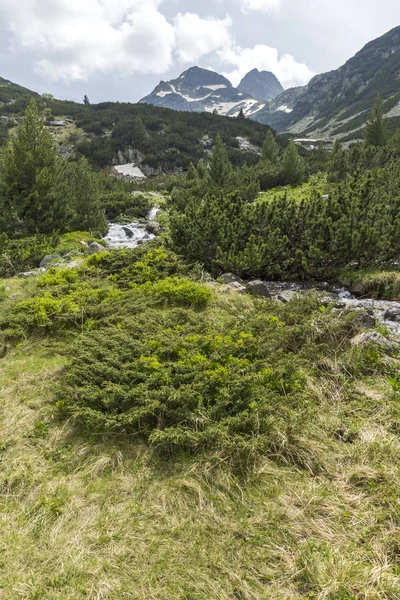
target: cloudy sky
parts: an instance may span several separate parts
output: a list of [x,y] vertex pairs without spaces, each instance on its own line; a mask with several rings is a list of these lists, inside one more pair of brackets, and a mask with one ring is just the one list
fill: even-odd
[[337,68],[368,42],[400,24],[400,3],[396,0],[95,0],[0,0],[0,75],[41,93],[48,92],[58,97],[80,101],[85,93],[94,102],[109,100],[136,101],[151,91],[159,81],[173,78],[194,64],[221,72],[236,85],[245,73],[255,67],[273,71],[285,88],[307,83],[314,74]]

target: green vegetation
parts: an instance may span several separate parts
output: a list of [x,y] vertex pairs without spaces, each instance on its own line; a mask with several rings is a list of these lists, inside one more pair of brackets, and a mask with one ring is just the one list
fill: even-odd
[[[201,600],[208,598],[223,600],[396,600],[400,587],[398,522],[400,485],[399,349],[389,332],[382,324],[365,336],[365,314],[340,308],[317,293],[297,294],[285,303],[242,292],[209,276],[229,271],[247,277],[319,279],[337,275],[379,297],[397,297],[400,279],[394,264],[399,253],[399,147],[395,141],[383,146],[363,143],[347,151],[337,145],[329,156],[322,147],[305,154],[291,142],[283,151],[269,132],[255,164],[233,164],[223,134],[216,136],[212,157],[191,164],[186,175],[158,182],[166,197],[162,235],[134,249],[110,250],[88,255],[85,246],[107,217],[145,216],[153,197],[146,193],[156,182],[137,187],[91,169],[86,159],[58,157],[33,104],[6,150],[0,190],[5,232],[1,234],[0,297],[0,597],[52,600]],[[21,280],[14,274],[37,266],[45,254],[64,256],[76,259]],[[133,128],[146,144],[150,124],[136,114]],[[39,203],[49,206],[52,225],[45,225]],[[26,180],[15,158],[19,153],[27,164]],[[386,273],[376,266],[393,265]],[[247,119],[233,119],[240,127]]]
[[356,314],[336,314],[331,307],[322,310],[318,296],[301,296],[285,305],[241,294],[224,295],[217,285],[201,284],[174,255],[153,244],[153,248],[116,251],[92,256],[78,270],[50,269],[36,281],[6,280],[18,284],[19,297],[3,296],[0,328],[7,353],[0,363],[0,475],[1,591],[6,600],[18,597],[69,600],[103,597],[114,599],[248,598],[254,600],[270,597],[286,600],[357,598],[392,600],[400,582],[397,563],[396,510],[400,481],[396,466],[400,453],[398,437],[397,360],[373,345],[358,348],[349,343],[360,327]]

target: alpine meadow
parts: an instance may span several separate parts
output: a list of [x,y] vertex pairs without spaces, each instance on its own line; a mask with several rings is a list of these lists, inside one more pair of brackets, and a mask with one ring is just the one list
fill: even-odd
[[[211,39],[215,27],[220,39],[239,23],[278,24],[286,3],[220,3],[227,16],[169,13],[169,3],[88,1],[93,27],[80,39],[84,8],[59,1],[47,12],[29,0],[23,8],[31,25],[28,36],[19,10],[22,44],[11,19],[11,2],[0,7],[16,66],[32,50],[32,76],[52,85],[87,85],[82,102],[58,99],[0,78],[0,600],[400,600],[400,26],[371,42],[340,68],[314,76],[312,69],[287,54],[274,61],[255,61],[256,53],[230,41],[225,48]],[[101,82],[103,98],[135,76],[130,71],[118,76],[118,62],[129,49],[137,76],[137,102],[90,102]],[[153,71],[140,52],[164,52],[169,39],[174,66],[197,62],[177,77],[171,66]],[[166,79],[140,100],[140,86],[161,71]],[[146,15],[165,32],[154,45]],[[291,64],[305,85],[288,86]],[[184,37],[182,23],[196,25],[196,35]],[[202,68],[225,55],[228,66]],[[259,42],[256,51],[274,57],[273,51]],[[58,80],[52,69],[58,59],[63,70]],[[43,23],[55,26],[50,38],[42,27]],[[108,63],[101,45],[114,52]],[[98,41],[94,55],[86,45]]]

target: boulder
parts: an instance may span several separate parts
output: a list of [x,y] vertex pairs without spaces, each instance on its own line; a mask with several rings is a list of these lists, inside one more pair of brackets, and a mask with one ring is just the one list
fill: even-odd
[[370,311],[366,311],[360,310],[358,315],[355,320],[356,323],[361,326],[368,329],[374,329],[376,322],[377,319],[372,310]]
[[384,321],[400,322],[400,308],[391,307],[384,312],[383,317]]
[[89,254],[94,254],[98,252],[104,251],[108,250],[105,247],[100,244],[96,242],[92,242],[89,247]]
[[146,230],[150,233],[157,235],[159,234],[161,229],[159,223],[155,221],[149,221],[146,225]]
[[381,334],[375,331],[371,331],[359,334],[350,341],[353,346],[362,346],[366,344],[372,343],[376,344],[382,348],[389,352],[393,352],[396,348],[396,344],[391,341]]
[[126,234],[128,238],[132,238],[134,234],[132,230],[125,226],[122,227],[122,228],[125,233]]
[[223,283],[228,284],[234,282],[238,283],[243,286],[245,284],[244,280],[239,277],[238,277],[231,273],[223,273],[219,278]]
[[283,303],[287,303],[293,299],[296,295],[298,292],[290,290],[285,290],[287,291],[283,291],[275,298],[279,301]]
[[40,268],[44,268],[45,267],[54,261],[61,258],[60,257],[59,255],[58,255],[53,254],[49,255],[46,255],[42,260],[40,263]]
[[247,291],[245,286],[243,286],[238,282],[231,282],[231,283],[220,286],[219,291],[222,293],[228,294],[237,293],[244,293]]
[[366,289],[365,285],[361,283],[353,285],[350,289],[350,293],[356,296],[363,296],[365,295],[367,290]]
[[268,287],[266,283],[260,280],[253,280],[249,282],[248,281],[247,288],[248,290],[255,295],[261,296],[265,298],[270,298],[271,296]]

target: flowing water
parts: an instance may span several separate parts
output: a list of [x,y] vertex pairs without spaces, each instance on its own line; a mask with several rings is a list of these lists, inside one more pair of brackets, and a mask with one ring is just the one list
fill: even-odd
[[[377,300],[369,298],[357,298],[344,288],[338,286],[326,284],[325,288],[319,290],[327,299],[336,302],[337,309],[351,308],[368,314],[381,324],[386,326],[391,333],[400,335],[400,302],[395,301]],[[154,234],[147,230],[147,225],[156,218],[159,208],[155,205],[151,210],[145,222],[134,221],[129,224],[110,223],[109,230],[104,239],[110,248],[134,248],[143,243],[154,238]],[[314,289],[314,286],[297,283],[273,282],[266,282],[271,296],[279,301],[288,301],[293,293]]]
[[159,208],[155,205],[148,214],[147,222],[134,221],[129,224],[110,223],[108,232],[103,239],[107,242],[108,246],[112,248],[134,248],[143,243],[156,237],[146,229],[148,222],[153,221],[157,215]]

